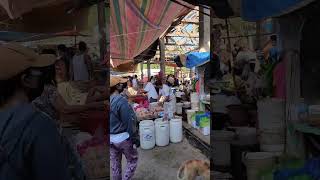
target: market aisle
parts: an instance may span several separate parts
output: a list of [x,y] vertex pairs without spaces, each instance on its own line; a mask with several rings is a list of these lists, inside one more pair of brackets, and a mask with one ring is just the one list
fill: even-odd
[[[192,159],[202,159],[206,160],[207,158],[197,149],[190,145],[188,141],[184,138],[183,142],[176,144],[172,144],[172,142],[169,146],[163,147],[156,147],[151,150],[145,150],[139,149],[139,160],[137,169],[133,180],[161,180],[165,179],[170,180],[176,180],[177,172],[180,166],[184,161]],[[123,168],[125,167],[126,161],[123,157]]]

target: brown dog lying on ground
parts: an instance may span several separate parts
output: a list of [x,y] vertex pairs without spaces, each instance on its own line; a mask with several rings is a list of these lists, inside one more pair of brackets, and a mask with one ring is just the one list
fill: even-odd
[[177,174],[177,179],[180,180],[196,180],[196,176],[197,178],[199,176],[204,178],[204,180],[210,180],[210,165],[207,161],[201,160],[191,160],[184,162],[180,167]]

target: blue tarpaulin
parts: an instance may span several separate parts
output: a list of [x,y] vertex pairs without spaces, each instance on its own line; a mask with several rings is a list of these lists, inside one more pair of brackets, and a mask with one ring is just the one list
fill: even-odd
[[300,8],[316,0],[242,0],[242,4],[241,13],[242,18],[247,21],[255,21],[271,17],[282,15],[291,12]]
[[206,63],[210,60],[210,53],[208,52],[191,52],[193,53],[188,53],[187,55],[186,62],[186,66],[187,68],[191,68],[202,65]]

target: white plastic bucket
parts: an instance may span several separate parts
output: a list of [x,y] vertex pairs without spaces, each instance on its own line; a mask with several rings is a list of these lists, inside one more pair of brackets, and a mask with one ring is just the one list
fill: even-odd
[[260,149],[265,152],[277,153],[281,153],[280,154],[284,152],[284,149],[285,145],[283,144],[276,144],[270,145],[262,144],[261,146],[260,144]]
[[190,108],[191,107],[191,103],[189,102],[184,102],[183,105],[184,108]]
[[267,130],[276,128],[280,127],[284,127],[285,123],[285,104],[284,100],[273,98],[269,98],[262,100],[258,101],[257,105],[258,107],[258,113],[259,129],[262,130]]
[[155,141],[157,146],[167,146],[169,143],[169,133],[170,135],[169,127],[169,123],[168,121],[164,121],[160,118],[158,119],[156,119],[154,123],[155,123],[155,132],[156,136]]
[[214,161],[215,165],[222,166],[229,166],[231,163],[231,157],[230,148],[230,144],[233,139],[235,134],[231,131],[215,130],[212,135],[213,139],[213,163]]
[[238,136],[239,142],[241,142],[241,144],[252,145],[257,144],[257,132],[256,128],[244,127],[237,127],[236,129],[236,133]]
[[187,120],[188,124],[192,125],[192,114],[193,116],[196,112],[196,110],[187,110]]
[[255,180],[259,179],[258,174],[261,171],[267,169],[271,167],[275,164],[275,158],[273,153],[263,152],[254,152],[250,153],[244,153],[243,157],[243,161],[247,168],[247,180]]
[[205,136],[210,135],[210,125],[209,127],[205,127],[201,128],[201,133]]
[[195,110],[199,110],[200,104],[199,102],[192,102],[191,105],[191,109]]
[[182,111],[183,103],[176,103],[176,114],[182,114]]
[[191,103],[195,102],[199,102],[199,95],[196,93],[191,93],[190,97]]
[[177,118],[175,119],[171,119],[170,122],[170,142],[175,143],[181,142],[183,137],[182,124],[182,120],[181,118]]
[[285,142],[285,133],[284,129],[282,130],[265,130],[260,132],[260,144],[263,145],[269,145],[280,144],[284,144]]
[[154,148],[155,144],[155,131],[154,122],[151,120],[144,120],[139,123],[139,128],[140,140],[141,148],[146,150]]

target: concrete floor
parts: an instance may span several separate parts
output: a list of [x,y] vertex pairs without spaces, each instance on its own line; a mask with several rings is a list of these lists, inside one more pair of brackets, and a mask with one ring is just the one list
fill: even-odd
[[[144,150],[140,149],[138,150],[139,154],[139,160],[137,169],[133,180],[177,180],[177,172],[180,166],[184,161],[194,159],[199,159],[208,160],[199,150],[190,145],[187,139],[184,139],[182,143],[172,144],[172,142],[169,146],[163,147],[156,147],[151,150]],[[125,158],[123,158],[123,169],[126,163]]]

